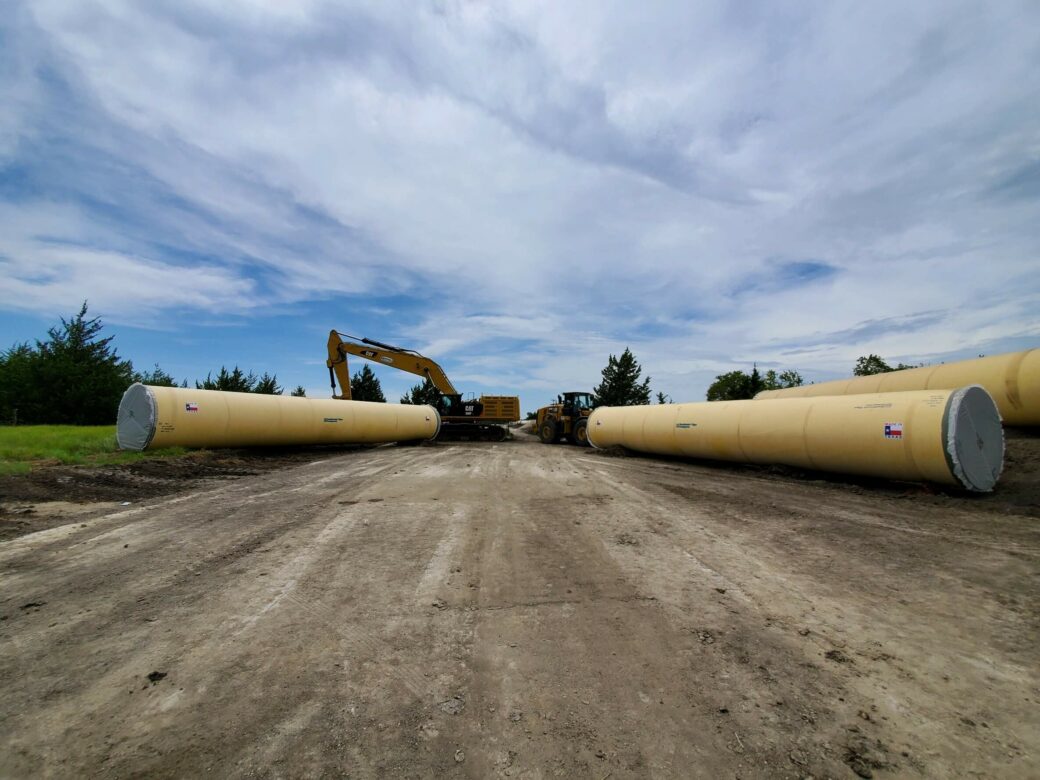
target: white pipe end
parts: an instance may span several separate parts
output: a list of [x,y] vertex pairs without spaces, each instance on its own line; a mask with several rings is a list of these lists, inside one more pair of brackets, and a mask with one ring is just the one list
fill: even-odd
[[963,487],[970,491],[979,492],[992,491],[1002,472],[1005,447],[1001,417],[993,399],[985,389],[978,385],[971,385],[952,392],[947,403],[943,423],[943,444],[948,464],[953,474]]
[[117,444],[121,450],[142,451],[148,447],[156,431],[157,408],[154,395],[149,387],[135,382],[124,393],[120,402],[117,417]]

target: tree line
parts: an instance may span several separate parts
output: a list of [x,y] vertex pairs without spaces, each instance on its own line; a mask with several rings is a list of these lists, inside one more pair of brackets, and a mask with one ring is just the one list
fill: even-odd
[[[595,406],[626,406],[647,405],[651,403],[651,376],[642,377],[642,367],[627,346],[620,356],[609,355],[607,365],[601,370],[601,382],[592,391]],[[804,380],[800,373],[791,369],[778,371],[771,369],[761,373],[755,363],[750,372],[737,370],[718,375],[709,387],[706,396],[707,401],[740,400],[751,399],[759,392],[804,385]],[[857,359],[853,372],[856,377],[917,367],[902,363],[892,366],[877,355],[871,354]],[[440,394],[428,379],[415,385],[400,399],[402,404],[435,404]],[[671,399],[660,390],[654,396],[658,404],[671,403]],[[373,381],[377,390],[379,385],[373,374],[369,382]],[[370,400],[359,396],[355,391],[354,396],[360,400]],[[527,419],[534,419],[536,415],[531,411]]]
[[[769,370],[762,374],[758,371],[756,363],[750,373],[738,370],[716,376],[715,380],[709,387],[707,394],[707,401],[752,399],[758,392],[800,386],[804,384],[802,376],[795,370],[785,370],[778,373],[774,370]],[[865,376],[920,367],[920,365],[905,364],[901,362],[893,366],[888,363],[880,356],[872,353],[858,358],[853,369],[853,376]]]
[[[607,365],[601,370],[601,382],[592,390],[595,406],[620,406],[647,405],[651,403],[651,377],[642,377],[642,367],[627,346],[619,356],[609,355]],[[707,391],[707,401],[751,399],[760,391],[800,386],[805,383],[800,373],[790,369],[778,371],[771,369],[761,373],[755,364],[750,373],[738,370],[717,376]],[[351,376],[351,393],[354,400],[387,402],[380,381],[367,365]],[[441,396],[440,391],[427,378],[409,388],[400,399],[401,404],[435,405]],[[854,375],[860,376],[917,367],[901,363],[891,367],[877,354],[859,357],[853,371]],[[653,396],[658,404],[671,403],[671,399],[660,390]]]
[[[114,337],[101,335],[103,325],[99,317],[89,317],[86,301],[75,316],[48,330],[47,339],[16,344],[0,355],[0,422],[28,424],[112,424],[123,392],[133,382],[162,386],[189,387],[186,378],[180,384],[157,364],[147,371],[136,371],[130,361],[120,358],[112,342]],[[642,367],[628,347],[619,356],[609,355],[607,365],[601,370],[601,382],[592,390],[595,405],[616,406],[648,405],[651,401],[651,376],[642,377]],[[750,399],[762,391],[803,385],[803,377],[795,370],[760,372],[756,363],[750,372],[737,370],[718,375],[707,391],[707,401]],[[203,380],[193,382],[196,389],[273,394],[284,393],[274,373],[258,375],[235,366],[229,369],[222,365],[215,377],[210,371]],[[377,377],[367,364],[351,376],[351,396],[356,400],[383,402],[387,400]],[[862,376],[916,367],[901,362],[893,366],[874,353],[858,358],[852,374]],[[441,394],[427,378],[412,387],[399,399],[401,404],[436,404]],[[655,400],[660,404],[672,402],[664,393],[658,392]],[[299,385],[289,395],[303,397],[306,391]]]
[[[99,317],[88,317],[88,307],[85,301],[78,313],[68,320],[61,318],[61,325],[48,329],[47,339],[18,343],[0,354],[0,422],[23,424],[52,424],[101,425],[113,423],[123,393],[132,382],[161,386],[188,387],[187,379],[179,383],[156,363],[151,370],[137,371],[130,360],[120,357],[113,343],[113,336],[102,336],[103,324]],[[217,374],[208,373],[205,379],[194,383],[195,389],[220,390],[266,394],[283,394],[275,374],[264,373],[259,376],[235,366],[230,370],[222,366]],[[290,395],[303,396],[306,391],[299,385]]]

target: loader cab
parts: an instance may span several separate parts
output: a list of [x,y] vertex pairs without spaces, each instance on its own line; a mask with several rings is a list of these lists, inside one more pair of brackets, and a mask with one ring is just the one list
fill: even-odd
[[592,394],[584,392],[568,392],[562,394],[563,415],[570,417],[588,416],[594,408],[594,399]]

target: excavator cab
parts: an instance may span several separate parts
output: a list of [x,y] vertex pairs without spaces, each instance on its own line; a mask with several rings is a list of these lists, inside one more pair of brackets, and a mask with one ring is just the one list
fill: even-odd
[[542,443],[555,443],[565,438],[571,443],[580,446],[588,446],[587,426],[588,418],[595,407],[594,395],[586,392],[566,392],[559,395],[556,403],[539,409],[536,418],[536,431]]
[[454,417],[477,418],[482,416],[484,407],[483,403],[475,399],[463,399],[462,394],[442,394],[435,406],[442,417]]

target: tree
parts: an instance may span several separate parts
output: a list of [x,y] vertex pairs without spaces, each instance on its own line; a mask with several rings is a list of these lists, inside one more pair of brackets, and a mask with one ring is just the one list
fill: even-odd
[[231,372],[227,371],[226,367],[222,366],[216,379],[212,378],[210,372],[202,383],[195,382],[196,389],[216,390],[232,392],[253,392],[258,380],[252,372],[246,374],[236,365]]
[[379,380],[368,365],[364,365],[361,370],[355,373],[350,380],[351,396],[353,400],[377,402],[387,402]]
[[157,362],[151,371],[141,372],[134,372],[133,381],[146,385],[172,387],[178,386],[174,377],[161,369]]
[[26,342],[15,345],[0,355],[0,421],[14,424],[25,421],[39,421],[40,394],[33,392],[38,355],[35,349]]
[[853,370],[854,376],[867,376],[890,372],[894,369],[888,364],[878,355],[874,354],[859,357]]
[[753,371],[749,377],[748,390],[750,394],[749,398],[754,398],[755,395],[763,389],[763,382],[760,374],[757,368],[757,362],[753,366]]
[[595,406],[622,406],[647,405],[650,401],[650,376],[641,382],[639,381],[642,369],[627,346],[619,358],[610,354],[607,365],[602,371],[602,383],[593,390]]
[[112,336],[101,338],[102,323],[99,317],[87,318],[88,305],[85,300],[78,313],[69,320],[61,319],[61,326],[49,329],[47,341],[37,341],[36,354],[30,362],[31,386],[24,391],[38,400],[25,410],[31,412],[31,418],[20,411],[19,421],[58,424],[97,425],[114,423],[121,396],[133,379],[133,368],[129,361],[120,359],[112,343]]
[[656,396],[658,404],[668,404],[672,403],[670,397],[663,393],[659,391]]
[[802,377],[797,371],[789,370],[782,371],[778,375],[775,370],[770,369],[765,374],[762,380],[762,390],[773,390],[794,387],[803,385],[804,381]]
[[737,370],[717,376],[714,382],[709,387],[707,393],[707,401],[743,400],[752,398],[754,394],[751,390],[751,376],[743,371]]
[[259,377],[251,371],[246,373],[236,365],[230,372],[223,365],[215,379],[208,372],[206,379],[201,382],[195,381],[195,389],[216,390],[230,392],[247,392],[259,394],[279,395],[283,394],[283,388],[277,384],[277,375],[265,373]]
[[278,385],[276,375],[269,375],[266,371],[257,381],[251,392],[259,394],[280,395],[283,393],[283,388]]
[[421,383],[415,385],[400,399],[400,403],[404,404],[423,405],[427,404],[435,406],[441,397],[441,394],[428,378]]
[[734,371],[718,376],[709,388],[707,394],[707,401],[738,400],[752,399],[758,392],[802,385],[804,381],[800,374],[793,370],[785,370],[779,373],[772,369],[767,371],[762,376],[754,363],[752,372]]
[[916,368],[924,364],[915,365],[911,364],[899,363],[894,367],[888,364],[880,356],[873,354],[866,356],[862,356],[858,358],[853,373],[857,376],[865,376]]
[[289,394],[293,397],[306,397],[306,393],[305,388],[301,385],[297,385],[297,387]]

